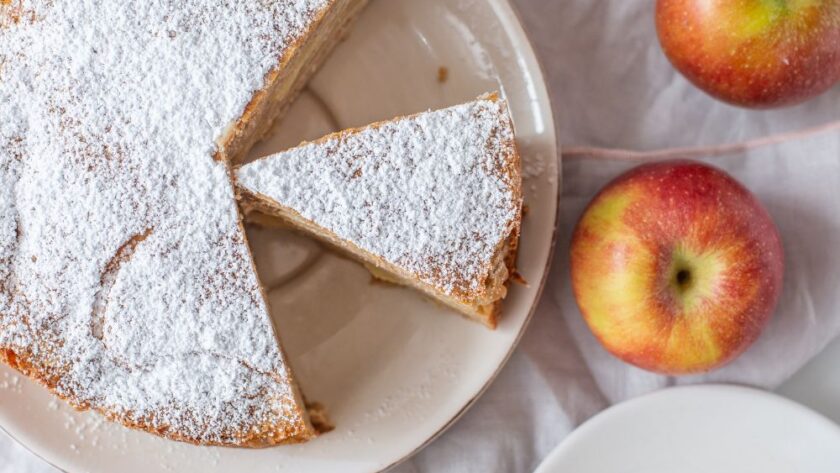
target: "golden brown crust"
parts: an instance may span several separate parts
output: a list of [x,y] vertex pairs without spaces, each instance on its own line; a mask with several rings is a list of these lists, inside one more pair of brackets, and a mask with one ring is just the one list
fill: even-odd
[[[505,280],[488,283],[492,286],[501,284],[507,289],[517,273],[516,268],[522,219],[524,215],[524,207],[521,180],[521,157],[516,141],[512,140],[509,144],[514,153],[512,159],[503,161],[508,165],[502,172],[509,181],[514,192],[515,198],[520,204],[520,208],[516,218],[512,223],[511,231],[506,241],[507,252],[504,256],[504,264],[507,270]],[[484,323],[495,330],[500,317],[504,298],[500,298],[493,302],[487,314],[487,318]],[[484,96],[495,101],[500,100],[496,92]],[[509,123],[510,129],[514,129],[513,124]]]
[[321,430],[317,431],[302,424],[292,425],[287,423],[282,426],[272,425],[266,425],[247,436],[238,437],[236,443],[226,442],[209,442],[205,440],[201,440],[161,427],[157,427],[150,422],[138,422],[105,409],[95,408],[80,402],[76,397],[62,393],[56,389],[58,378],[47,374],[46,370],[37,363],[38,358],[18,352],[9,348],[0,348],[0,361],[47,388],[52,394],[66,402],[75,409],[79,411],[93,410],[108,420],[136,430],[142,430],[172,440],[190,443],[196,445],[256,448],[261,448],[275,445],[301,443],[305,442],[315,437]]
[[[507,251],[504,257],[504,263],[507,270],[507,277],[502,283],[506,289],[510,287],[511,282],[516,282],[520,277],[516,269],[516,265],[518,254],[519,240],[521,221],[521,214],[517,220],[515,226],[507,240]],[[495,329],[501,316],[502,307],[504,298],[500,298],[489,305],[485,311],[483,308],[478,309],[480,313],[486,313],[486,317],[481,321],[491,329]]]

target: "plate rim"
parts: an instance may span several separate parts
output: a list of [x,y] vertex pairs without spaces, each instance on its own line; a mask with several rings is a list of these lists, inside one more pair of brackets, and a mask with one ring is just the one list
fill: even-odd
[[66,470],[59,467],[36,452],[31,448],[27,445],[19,440],[13,435],[2,425],[0,425],[0,431],[4,434],[16,444],[37,458],[58,471],[63,473],[67,473]]
[[[544,98],[549,113],[545,129],[553,135],[553,144],[555,153],[556,175],[556,193],[554,197],[555,209],[553,221],[549,226],[552,230],[549,247],[541,279],[536,286],[535,294],[528,312],[523,321],[507,352],[495,370],[486,381],[454,415],[422,443],[401,457],[382,468],[377,469],[374,473],[382,473],[388,471],[411,458],[439,438],[462,418],[486,392],[506,366],[519,345],[532,320],[542,298],[556,250],[560,218],[560,198],[562,194],[562,158],[560,138],[556,126],[556,119],[554,115],[554,97],[551,90],[547,85],[544,65],[536,53],[532,39],[524,27],[521,14],[511,0],[487,0],[490,6],[496,6],[499,19],[511,26],[515,38],[520,42],[521,46],[515,49],[528,59],[529,71],[533,66],[536,95]],[[57,471],[67,473],[67,471],[50,461],[13,435],[1,424],[0,431],[22,448]]]
[[652,402],[661,397],[678,396],[682,397],[712,392],[740,396],[748,396],[765,400],[784,406],[823,425],[835,433],[840,440],[840,426],[824,415],[809,407],[771,391],[748,385],[719,383],[709,383],[675,386],[653,391],[612,405],[594,415],[579,425],[548,453],[538,466],[534,473],[553,473],[554,464],[585,435],[591,430],[608,421],[619,412]]

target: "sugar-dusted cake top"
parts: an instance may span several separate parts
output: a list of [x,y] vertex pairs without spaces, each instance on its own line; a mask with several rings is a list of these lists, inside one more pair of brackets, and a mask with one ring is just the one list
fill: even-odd
[[165,0],[151,3],[122,0],[17,0],[0,3],[0,346],[34,375],[80,406],[97,408],[128,424],[144,426],[190,441],[233,443],[281,425],[289,436],[299,435],[305,427],[245,243],[227,167],[213,158],[217,141],[242,112],[271,69],[308,28],[330,0],[233,1]]
[[360,129],[341,132],[246,165],[236,171],[237,184],[247,191],[273,200],[358,247],[402,268],[446,294],[461,296],[479,292],[491,271],[494,257],[514,226],[518,224],[521,205],[521,178],[511,122],[504,102],[491,95],[470,103],[379,123]]

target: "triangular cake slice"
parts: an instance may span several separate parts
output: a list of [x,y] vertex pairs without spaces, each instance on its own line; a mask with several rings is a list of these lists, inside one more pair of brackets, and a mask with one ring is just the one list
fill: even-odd
[[236,181],[247,207],[280,219],[303,231],[325,241],[365,263],[375,275],[419,289],[431,297],[488,326],[495,327],[507,282],[513,273],[520,226],[522,201],[520,161],[514,139],[514,133],[505,102],[493,93],[466,104],[404,117],[332,134],[318,140],[246,165],[236,170]]
[[0,359],[41,383],[79,409],[93,409],[122,424],[175,439],[199,444],[253,447],[308,440],[316,434],[277,338],[240,221],[228,161],[242,155],[300,88],[365,0],[246,0],[230,2],[164,0],[149,4],[125,0],[29,0],[0,3]]

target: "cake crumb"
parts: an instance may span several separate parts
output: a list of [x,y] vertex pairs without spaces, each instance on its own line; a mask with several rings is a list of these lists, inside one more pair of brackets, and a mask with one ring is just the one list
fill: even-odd
[[438,69],[437,76],[437,81],[442,84],[443,83],[447,82],[447,81],[449,77],[449,72],[448,68],[444,66],[440,66]]
[[517,271],[513,271],[511,275],[510,274],[510,279],[511,281],[520,285],[528,287],[529,285],[528,281]]

